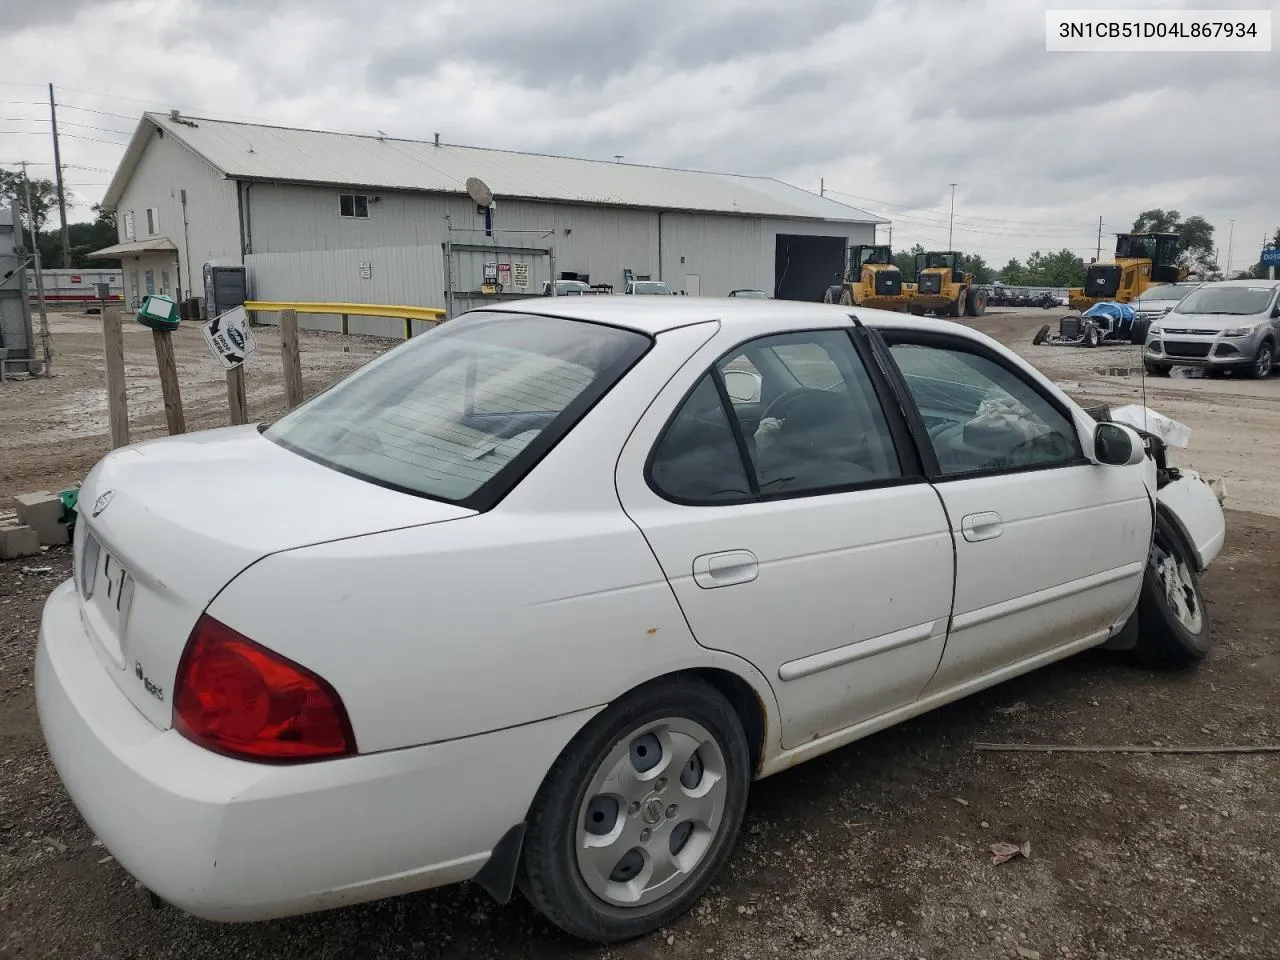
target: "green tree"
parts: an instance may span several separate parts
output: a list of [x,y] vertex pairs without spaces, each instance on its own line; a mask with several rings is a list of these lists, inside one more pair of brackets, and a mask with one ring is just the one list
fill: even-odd
[[1135,220],[1132,228],[1133,232],[1155,232],[1178,233],[1182,248],[1179,258],[1179,263],[1187,266],[1200,277],[1209,276],[1220,272],[1214,252],[1214,226],[1199,215],[1183,218],[1179,210],[1154,208],[1140,213]]
[[901,272],[904,280],[914,282],[916,275],[916,256],[925,252],[924,247],[917,242],[909,251],[894,253],[894,261]]
[[1079,287],[1084,283],[1085,266],[1077,255],[1069,249],[1063,249],[1055,253],[1042,253],[1037,250],[1028,256],[1022,285],[1056,287]]
[[1016,258],[1011,258],[999,272],[999,278],[1004,284],[1012,286],[1026,285],[1027,272],[1025,267]]
[[980,254],[966,255],[966,264],[968,271],[974,275],[975,282],[981,284],[989,284],[995,276],[995,272]]
[[[37,235],[43,229],[56,199],[55,187],[49,179],[31,179],[30,186],[32,217]],[[28,229],[27,221],[26,192],[24,188],[24,179],[21,172],[0,170],[0,204],[6,207],[16,204],[24,229]]]

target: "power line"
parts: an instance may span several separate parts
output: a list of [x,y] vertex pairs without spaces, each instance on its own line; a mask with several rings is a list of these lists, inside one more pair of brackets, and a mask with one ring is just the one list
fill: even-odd
[[[67,109],[81,111],[135,122],[139,119],[137,115],[125,115],[76,105],[62,102],[58,102],[56,106],[61,109]],[[0,102],[6,105],[23,105],[47,107],[47,103],[36,101],[6,100]]]
[[[84,136],[76,134],[62,134],[63,137],[86,141],[108,144],[123,148],[128,146],[127,142],[116,141]],[[22,131],[0,130],[0,136],[13,135],[27,135],[48,136],[47,131]]]
[[[104,132],[111,132],[126,136],[132,136],[132,132],[110,128],[62,120],[60,122],[61,126],[68,126]],[[42,117],[0,117],[0,122],[28,122],[50,124],[52,120]]]
[[[937,214],[944,218],[948,217],[947,211],[937,208],[927,208],[915,207],[896,203],[885,200],[850,194],[827,187],[825,192],[834,193],[855,200],[871,203],[883,207],[889,207],[912,211]],[[1039,226],[1065,228],[1066,224],[1060,221],[1052,222],[1042,221],[1016,220],[1005,218],[984,217],[975,215],[969,215],[962,217],[957,217],[955,222],[972,221],[980,221],[998,224],[1008,224],[1020,226]]]

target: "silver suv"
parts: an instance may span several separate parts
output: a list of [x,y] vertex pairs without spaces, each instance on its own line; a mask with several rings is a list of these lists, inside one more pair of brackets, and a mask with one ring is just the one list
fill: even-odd
[[1195,366],[1210,370],[1236,370],[1252,378],[1266,378],[1274,368],[1277,342],[1280,337],[1280,280],[1235,280],[1204,284],[1193,291],[1147,330],[1144,363],[1147,373],[1164,375],[1175,365]]

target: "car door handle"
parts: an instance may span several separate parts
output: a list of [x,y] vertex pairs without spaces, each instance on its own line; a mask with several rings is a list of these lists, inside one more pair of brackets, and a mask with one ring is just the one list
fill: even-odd
[[963,516],[961,523],[961,530],[965,539],[971,542],[975,542],[992,539],[999,537],[1003,530],[1002,518],[996,512],[984,512]]
[[758,576],[759,562],[755,555],[747,550],[735,550],[699,556],[693,560],[693,578],[700,587],[709,589],[753,581]]

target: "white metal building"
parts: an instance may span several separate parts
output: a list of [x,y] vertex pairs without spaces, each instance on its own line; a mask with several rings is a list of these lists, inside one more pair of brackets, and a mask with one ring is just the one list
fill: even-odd
[[[842,264],[846,245],[873,241],[878,217],[773,179],[547,156],[417,141],[247,124],[173,114],[144,114],[103,201],[118,213],[119,243],[97,254],[122,258],[128,302],[152,292],[199,297],[204,263],[244,264],[253,299],[444,305],[451,293],[456,313],[478,300],[483,280],[499,280],[503,297],[536,295],[551,275],[623,289],[624,277],[661,279],[689,295],[723,295],[733,288],[760,288],[782,298],[818,300]],[[473,176],[485,181],[496,199],[488,212],[466,194],[466,181]],[[403,329],[398,323],[364,325],[366,333]],[[313,317],[310,326],[326,326],[329,318]]]

